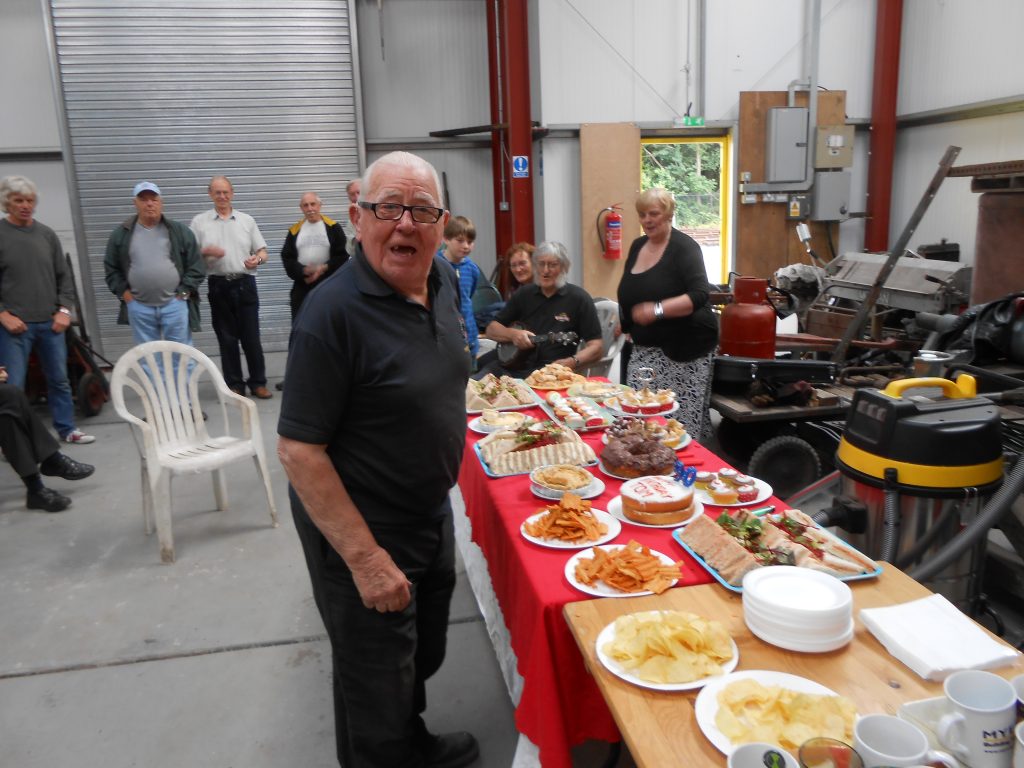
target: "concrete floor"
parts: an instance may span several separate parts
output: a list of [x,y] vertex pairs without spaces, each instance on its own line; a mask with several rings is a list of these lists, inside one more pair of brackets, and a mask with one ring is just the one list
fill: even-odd
[[[97,466],[95,475],[76,484],[48,477],[48,484],[73,498],[73,507],[58,515],[26,511],[24,488],[9,466],[0,465],[0,655],[0,767],[104,766],[277,768],[287,765],[315,768],[335,766],[329,647],[311,596],[307,574],[288,505],[286,478],[274,454],[279,398],[257,401],[281,525],[272,529],[265,499],[252,463],[240,463],[227,469],[230,509],[216,513],[209,476],[172,482],[176,564],[161,565],[156,537],[143,534],[138,453],[129,430],[107,403],[101,414],[78,425],[98,439],[92,446],[66,446],[66,454]],[[517,738],[512,709],[483,622],[461,567],[452,613],[447,662],[429,686],[428,726],[437,731],[464,729],[473,732],[481,743],[481,766],[511,766]],[[606,746],[590,743],[573,756],[578,766],[599,765]],[[284,354],[267,356],[272,385],[283,374]],[[219,416],[211,398],[203,398],[213,433]],[[38,412],[50,422],[44,405]]]

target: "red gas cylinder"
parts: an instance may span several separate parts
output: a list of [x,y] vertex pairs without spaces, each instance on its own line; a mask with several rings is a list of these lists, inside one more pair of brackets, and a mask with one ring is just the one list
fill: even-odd
[[733,302],[725,306],[722,312],[720,326],[720,353],[735,356],[774,359],[775,353],[776,313],[767,301],[768,280],[759,278],[747,277],[736,277],[733,286]]

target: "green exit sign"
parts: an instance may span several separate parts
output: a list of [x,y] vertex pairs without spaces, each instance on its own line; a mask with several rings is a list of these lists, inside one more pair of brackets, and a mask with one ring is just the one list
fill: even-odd
[[704,117],[685,116],[683,119],[683,127],[701,127],[705,125]]

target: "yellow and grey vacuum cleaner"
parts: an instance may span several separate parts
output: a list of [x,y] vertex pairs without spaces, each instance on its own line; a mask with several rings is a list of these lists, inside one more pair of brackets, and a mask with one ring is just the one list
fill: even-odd
[[[941,378],[904,379],[890,383],[884,390],[862,389],[855,393],[837,455],[841,494],[861,501],[860,513],[840,524],[847,529],[844,537],[871,557],[906,567],[919,562],[926,566],[955,537],[979,519],[983,505],[1003,483],[1004,466],[1000,412],[991,400],[977,396],[975,378],[963,374],[954,381]],[[928,585],[966,611],[975,614],[981,590],[986,538],[978,534],[975,543],[933,575]],[[939,398],[911,396],[910,391],[942,392]]]

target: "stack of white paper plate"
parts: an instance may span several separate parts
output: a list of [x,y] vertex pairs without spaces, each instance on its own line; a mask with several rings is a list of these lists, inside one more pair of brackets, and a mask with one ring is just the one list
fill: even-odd
[[745,622],[752,633],[766,642],[788,650],[813,653],[835,650],[849,643],[854,633],[851,590],[845,583],[828,574],[801,567],[787,566],[768,566],[751,571],[743,578],[743,602]]

